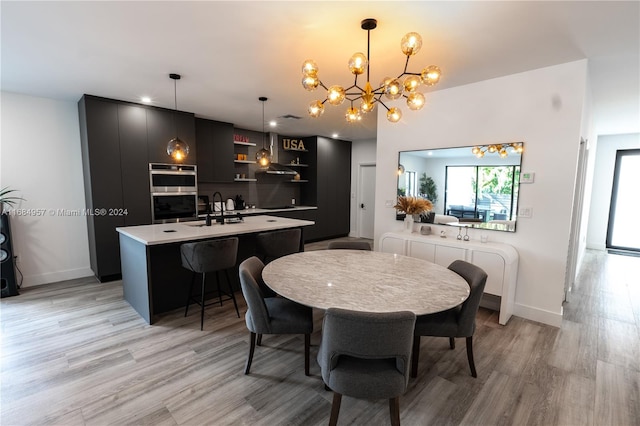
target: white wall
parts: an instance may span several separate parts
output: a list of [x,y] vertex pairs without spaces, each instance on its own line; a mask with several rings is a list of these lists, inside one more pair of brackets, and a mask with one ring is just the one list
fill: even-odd
[[[398,151],[517,141],[524,141],[525,147],[522,162],[522,172],[535,172],[535,183],[520,185],[520,206],[533,208],[532,218],[519,218],[516,233],[492,232],[488,235],[491,241],[508,243],[515,247],[520,255],[515,315],[557,326],[561,324],[563,295],[567,258],[573,193],[587,82],[587,60],[581,60],[454,88],[427,93],[427,102],[422,111],[414,112],[405,107],[403,119],[397,124],[389,123],[384,116],[385,110],[379,110],[378,120],[375,235],[376,243],[384,232],[401,229],[402,224],[395,220],[395,211],[385,203],[395,200]],[[479,239],[479,232],[474,233],[470,230],[471,239]],[[442,226],[452,236],[455,231]]]
[[358,184],[359,166],[365,164],[375,164],[376,160],[376,139],[371,140],[353,141],[352,143],[351,174],[351,189],[350,212],[350,236],[356,237],[359,235],[357,227],[358,199]]
[[7,186],[20,190],[25,200],[18,207],[26,214],[18,216],[15,211],[11,218],[12,238],[18,266],[24,276],[23,287],[93,275],[89,265],[88,242],[86,216],[66,216],[58,213],[56,209],[83,209],[85,205],[81,156],[78,112],[76,103],[1,92],[1,131],[0,160],[1,170],[0,177],[2,187]]
[[616,151],[626,149],[640,149],[640,133],[618,135],[598,135],[595,158],[589,215],[589,220],[587,232],[587,247],[599,250],[606,250],[606,235],[607,231],[616,156]]

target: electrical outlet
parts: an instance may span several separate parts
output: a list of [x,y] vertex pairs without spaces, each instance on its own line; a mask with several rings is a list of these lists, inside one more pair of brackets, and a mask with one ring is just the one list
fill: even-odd
[[295,205],[296,201],[295,198],[292,198],[291,200],[291,204],[294,205]]

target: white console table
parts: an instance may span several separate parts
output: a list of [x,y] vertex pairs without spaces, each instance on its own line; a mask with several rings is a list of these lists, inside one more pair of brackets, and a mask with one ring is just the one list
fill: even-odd
[[481,267],[488,275],[484,293],[500,297],[499,314],[499,323],[505,325],[513,313],[519,256],[515,248],[510,245],[502,243],[482,243],[474,241],[462,241],[450,238],[442,238],[436,235],[424,235],[413,233],[389,232],[382,235],[379,242],[379,249],[383,252],[401,254],[430,261],[443,266],[448,266],[452,261],[460,259]]

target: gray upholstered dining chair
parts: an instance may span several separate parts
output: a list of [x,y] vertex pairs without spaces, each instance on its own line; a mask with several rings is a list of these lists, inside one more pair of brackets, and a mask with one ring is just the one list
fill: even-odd
[[282,297],[266,297],[263,291],[266,286],[260,277],[265,266],[260,259],[254,256],[242,262],[239,266],[239,275],[242,291],[248,307],[245,317],[247,327],[250,332],[250,347],[244,373],[249,375],[256,344],[261,345],[262,334],[304,334],[305,375],[309,375],[310,336],[313,330],[312,308],[299,304]]
[[336,425],[343,395],[359,398],[372,399],[389,399],[391,424],[399,426],[399,397],[406,391],[409,375],[411,352],[411,345],[416,315],[410,312],[377,313],[352,311],[335,308],[328,308],[324,316],[321,342],[317,358],[325,385],[334,392],[329,425]]
[[287,229],[264,232],[257,234],[256,239],[257,253],[265,264],[280,257],[290,254],[302,251],[303,247],[301,240],[302,236],[302,232],[300,228]]
[[455,338],[465,337],[468,362],[473,377],[478,377],[474,363],[472,342],[474,332],[476,327],[475,320],[487,278],[486,272],[477,266],[462,260],[456,260],[447,267],[466,280],[470,287],[470,295],[461,305],[445,311],[427,315],[418,316],[416,322],[413,349],[411,376],[416,378],[418,366],[421,336],[449,337],[450,348],[455,349]]
[[345,249],[360,250],[364,250],[371,251],[371,246],[369,242],[365,241],[343,241],[337,240],[339,241],[329,241],[327,248],[330,249]]

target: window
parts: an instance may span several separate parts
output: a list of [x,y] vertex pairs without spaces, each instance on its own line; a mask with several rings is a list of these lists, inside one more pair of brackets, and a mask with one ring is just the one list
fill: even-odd
[[406,195],[409,196],[413,197],[417,197],[417,187],[416,172],[414,171],[408,171],[405,173],[406,185]]
[[445,213],[460,218],[468,218],[479,219],[485,222],[492,220],[515,220],[517,213],[518,186],[520,171],[520,166],[446,166]]

